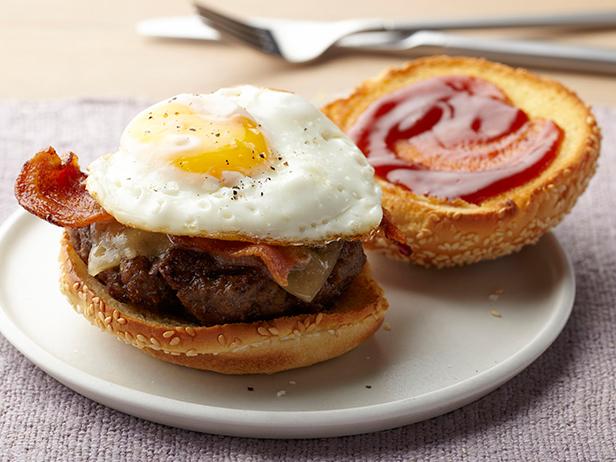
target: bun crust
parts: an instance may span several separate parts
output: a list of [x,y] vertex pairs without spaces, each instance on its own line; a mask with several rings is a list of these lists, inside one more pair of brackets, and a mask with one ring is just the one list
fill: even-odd
[[189,367],[229,374],[273,373],[289,369],[307,366],[344,354],[357,346],[375,332],[381,325],[388,305],[382,290],[373,279],[367,264],[331,310],[322,313],[297,315],[250,323],[236,323],[204,327],[167,316],[162,316],[136,306],[122,303],[112,298],[101,283],[87,273],[87,268],[70,244],[66,233],[61,242],[60,262],[61,268],[60,288],[76,310],[93,324],[114,335],[119,339],[161,360]]
[[415,194],[399,186],[379,179],[383,192],[383,207],[390,212],[393,222],[404,234],[413,250],[412,256],[403,256],[394,245],[380,236],[368,243],[368,247],[380,250],[389,256],[401,260],[409,260],[427,267],[451,267],[499,257],[518,251],[524,246],[535,242],[562,219],[585,189],[595,170],[600,146],[600,132],[595,119],[589,108],[573,92],[557,82],[533,74],[527,71],[475,58],[437,56],[412,61],[401,67],[389,69],[379,77],[365,82],[355,89],[350,96],[333,101],[323,108],[323,112],[344,131],[348,131],[371,103],[385,95],[420,80],[443,75],[471,75],[490,81],[504,91],[514,105],[522,109],[532,118],[552,119],[563,129],[564,137],[557,157],[542,173],[527,183],[484,201],[479,206],[460,199],[450,201]]

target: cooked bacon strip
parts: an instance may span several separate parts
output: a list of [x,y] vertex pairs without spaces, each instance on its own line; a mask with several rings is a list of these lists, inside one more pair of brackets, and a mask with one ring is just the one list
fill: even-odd
[[55,225],[72,228],[85,226],[95,222],[107,221],[112,219],[90,195],[85,187],[86,174],[80,171],[77,157],[74,153],[70,153],[64,163],[54,149],[50,146],[47,150],[39,152],[31,159],[24,164],[15,184],[15,195],[20,205],[31,213]]
[[204,238],[181,236],[169,236],[172,242],[178,246],[206,252],[212,255],[225,258],[240,259],[251,257],[261,260],[266,267],[275,282],[284,287],[288,286],[288,275],[293,269],[304,266],[311,257],[309,250],[304,247],[292,246],[277,246],[237,241],[229,241]]
[[405,256],[410,256],[412,252],[411,247],[407,244],[406,239],[404,235],[400,230],[393,222],[390,214],[387,210],[383,209],[383,217],[380,226],[380,228],[383,232],[386,238],[390,240],[396,244],[401,254]]

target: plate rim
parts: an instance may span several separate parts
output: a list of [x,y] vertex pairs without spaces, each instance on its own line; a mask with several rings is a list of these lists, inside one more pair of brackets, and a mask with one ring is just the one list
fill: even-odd
[[[0,301],[0,333],[23,355],[31,362],[65,386],[90,399],[121,412],[159,423],[189,430],[232,436],[266,438],[316,438],[345,436],[389,429],[431,418],[454,410],[478,399],[505,383],[534,362],[556,339],[565,326],[573,309],[576,287],[574,270],[569,256],[551,231],[544,238],[550,239],[563,264],[565,277],[562,283],[565,297],[561,306],[553,311],[549,319],[529,342],[505,360],[476,375],[446,387],[416,396],[388,402],[342,409],[305,411],[273,411],[237,409],[189,402],[154,394],[117,384],[95,376],[64,361],[46,350],[32,339],[13,321]],[[36,219],[23,210],[17,209],[0,224],[0,250],[13,228],[25,219]]]

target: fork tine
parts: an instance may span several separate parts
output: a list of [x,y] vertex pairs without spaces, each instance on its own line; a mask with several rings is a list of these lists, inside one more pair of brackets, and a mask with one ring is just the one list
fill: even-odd
[[255,35],[266,30],[234,19],[230,17],[217,12],[196,2],[194,3],[195,7],[201,16],[214,22],[219,23],[223,23],[236,30]]
[[233,19],[225,15],[216,12],[195,2],[195,6],[200,15],[218,29],[237,39],[242,41],[264,52],[280,55],[280,51],[277,43],[269,30],[247,24]]
[[236,39],[244,42],[250,45],[255,46],[260,48],[261,44],[261,40],[257,35],[249,33],[244,32],[233,28],[224,23],[221,23],[217,21],[204,18],[208,23],[216,29],[223,33]]
[[246,45],[268,54],[280,55],[280,52],[276,43],[267,37],[261,37],[256,35],[246,34],[231,28],[225,24],[221,23],[217,23],[214,21],[210,21],[210,24],[216,29],[223,34],[242,42]]

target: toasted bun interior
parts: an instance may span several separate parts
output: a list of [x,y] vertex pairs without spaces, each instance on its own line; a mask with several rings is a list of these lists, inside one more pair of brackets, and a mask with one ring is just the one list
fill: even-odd
[[74,250],[65,234],[61,242],[60,262],[61,268],[61,288],[74,308],[93,324],[114,335],[119,339],[161,360],[189,367],[229,374],[269,374],[289,369],[307,366],[341,355],[356,347],[376,331],[381,324],[388,305],[382,290],[372,277],[367,264],[331,310],[315,314],[306,314],[275,318],[271,320],[210,326],[200,326],[181,319],[153,313],[144,308],[119,302],[110,296],[103,285],[88,274],[86,266]]
[[460,199],[448,200],[420,195],[394,184],[379,179],[383,190],[383,207],[389,211],[395,225],[404,233],[413,252],[409,257],[402,255],[392,243],[382,238],[375,239],[370,245],[397,259],[409,260],[424,266],[443,267],[462,265],[509,254],[535,242],[552,227],[556,225],[573,206],[594,173],[600,145],[600,133],[592,112],[573,92],[559,83],[522,70],[476,58],[437,56],[411,61],[402,67],[389,69],[380,76],[362,83],[347,97],[333,101],[322,109],[342,130],[348,131],[367,108],[381,97],[411,84],[437,76],[469,75],[484,79],[494,84],[504,92],[515,106],[526,112],[531,119],[542,118],[556,122],[564,132],[564,138],[556,158],[544,171],[526,183],[488,199],[477,205]]

